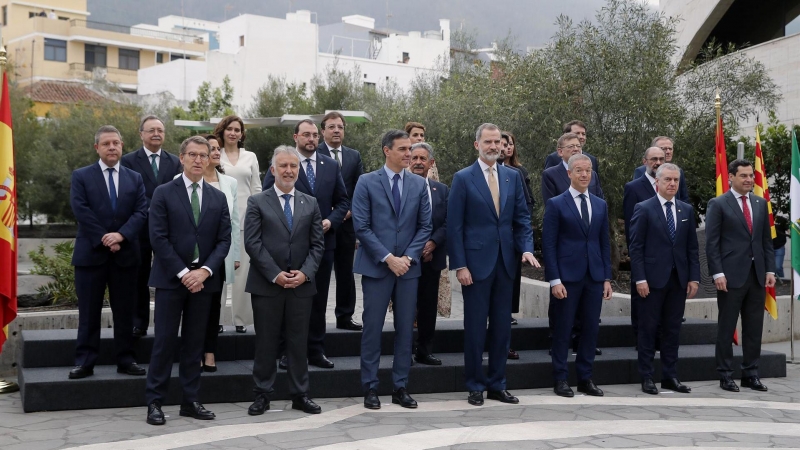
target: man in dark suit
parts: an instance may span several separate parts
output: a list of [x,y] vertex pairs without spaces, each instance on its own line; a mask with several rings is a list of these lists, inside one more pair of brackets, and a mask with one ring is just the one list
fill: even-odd
[[765,287],[773,287],[775,283],[775,261],[767,205],[763,199],[750,193],[754,183],[754,171],[750,161],[736,159],[729,164],[730,191],[709,201],[706,216],[706,253],[710,272],[716,285],[719,310],[716,349],[717,369],[721,377],[720,388],[737,393],[740,389],[732,379],[732,339],[740,313],[742,322],[742,345],[743,353],[741,386],[760,391],[767,391],[767,387],[761,383],[758,374],[758,363],[760,358],[765,292]]
[[[626,244],[630,249],[630,224],[636,204],[656,196],[656,188],[655,175],[658,168],[665,162],[664,151],[657,147],[650,147],[644,152],[643,159],[648,167],[645,176],[635,179],[624,186],[623,204]],[[635,284],[635,280],[631,279],[631,321],[634,339],[638,339],[638,305],[639,307],[638,295]]]
[[[557,152],[561,159],[561,163],[548,168],[542,173],[541,189],[544,205],[551,198],[561,194],[570,188],[571,183],[567,167],[569,158],[575,154],[581,154],[582,145],[580,142],[579,136],[573,133],[565,133],[558,139],[557,148]],[[597,175],[595,171],[592,175],[590,184],[588,188],[590,193],[601,199],[605,199]]]
[[[161,148],[165,137],[164,124],[158,117],[150,115],[141,120],[139,130],[143,146],[139,149],[122,157],[121,162],[122,166],[141,174],[144,184],[148,210],[155,189],[160,185],[172,181],[176,175],[181,173],[181,165],[179,159]],[[151,268],[153,252],[149,236],[149,227],[146,220],[138,238],[140,251],[141,261],[135,286],[136,300],[132,328],[134,337],[146,336],[150,321],[150,289],[148,285]]]
[[204,420],[211,420],[216,416],[201,404],[198,399],[204,338],[212,296],[223,288],[224,260],[231,246],[231,222],[225,194],[203,181],[203,173],[209,162],[210,145],[201,136],[193,136],[183,141],[180,148],[180,161],[184,168],[183,175],[157,188],[151,201],[149,223],[150,238],[155,256],[149,284],[156,288],[154,341],[147,381],[146,400],[148,405],[147,424],[164,425],[165,419],[161,406],[167,397],[179,326],[181,339],[179,375],[183,390],[183,398],[179,415]]
[[[581,121],[577,120],[573,120],[563,125],[562,134],[571,133],[576,134],[578,137],[582,148],[581,153],[589,157],[592,163],[592,168],[596,174],[599,174],[598,163],[596,157],[584,151],[586,144],[587,129],[585,124]],[[557,150],[549,154],[545,159],[544,170],[554,166],[558,166],[563,161]]]
[[[674,143],[672,139],[666,136],[659,136],[654,138],[651,144],[651,147],[660,147],[665,153],[665,161],[672,164],[674,151]],[[683,169],[680,169],[680,184],[678,188],[677,199],[687,203],[689,202],[688,186],[685,179]],[[645,175],[647,166],[645,160],[642,165],[636,168],[634,172],[633,179],[636,179]]]
[[[506,390],[505,370],[509,347],[513,279],[518,265],[517,252],[522,254],[521,260],[540,267],[533,255],[533,237],[529,212],[525,203],[524,184],[518,173],[496,163],[501,149],[501,131],[495,124],[485,123],[478,127],[474,145],[480,156],[475,163],[455,174],[448,199],[448,213],[447,244],[450,265],[462,287],[464,299],[465,373],[468,402],[473,405],[483,405],[483,391],[488,389],[488,398],[507,403],[518,403],[518,399]],[[485,346],[489,353],[488,375],[483,373],[482,356]]]
[[545,207],[542,242],[545,261],[545,276],[551,287],[550,303],[554,304],[555,322],[551,355],[554,375],[554,391],[558,396],[570,397],[574,395],[568,383],[568,356],[570,336],[576,314],[581,317],[582,329],[575,365],[578,378],[578,391],[593,396],[604,396],[603,391],[595,385],[592,379],[592,369],[595,353],[602,300],[610,300],[612,292],[610,283],[611,275],[610,244],[607,207],[605,201],[587,192],[593,173],[590,159],[584,155],[576,154],[571,157],[568,164],[571,184],[567,191],[549,200]]
[[[324,343],[326,331],[326,312],[331,273],[333,269],[337,230],[343,225],[344,219],[350,208],[350,201],[342,179],[340,166],[333,159],[317,152],[319,136],[316,124],[309,119],[298,122],[295,127],[294,140],[301,160],[298,179],[295,188],[305,194],[315,197],[321,214],[321,221],[325,238],[325,251],[315,276],[316,292],[312,302],[308,335],[308,363],[321,368],[333,368],[334,364],[325,356]],[[265,191],[272,187],[276,179],[271,170],[264,176],[263,189]],[[285,355],[281,359],[282,368],[287,366]]]
[[653,364],[657,334],[661,333],[660,352],[662,377],[661,388],[683,393],[690,393],[691,389],[680,382],[676,367],[678,357],[679,335],[687,297],[692,299],[698,290],[700,277],[698,247],[693,208],[676,197],[681,181],[679,167],[666,162],[656,171],[656,179],[659,187],[657,196],[636,204],[630,226],[631,242],[629,248],[631,263],[631,277],[637,289],[639,306],[638,347],[638,366],[643,392],[655,395],[659,392],[653,381]]
[[77,379],[92,375],[98,356],[100,341],[100,319],[105,291],[107,286],[114,325],[114,341],[117,354],[117,372],[132,375],[144,375],[146,370],[137,365],[132,347],[134,337],[130,333],[136,297],[130,286],[135,281],[140,260],[138,243],[139,233],[146,219],[147,207],[141,175],[119,165],[124,145],[116,127],[105,125],[96,132],[94,146],[100,158],[99,162],[73,171],[70,192],[70,201],[78,226],[72,262],[75,267],[75,286],[78,299],[79,318],[75,368],[70,371],[69,379]]
[[[351,214],[349,210],[345,216],[343,224],[336,230],[336,247],[334,251],[334,268],[336,280],[336,304],[335,313],[337,320],[337,328],[355,331],[360,331],[363,327],[353,319],[356,297],[356,290],[353,272],[353,265],[356,240]],[[345,185],[348,198],[352,200],[358,179],[364,172],[361,156],[357,150],[342,145],[345,133],[345,122],[344,117],[341,113],[334,111],[325,115],[320,123],[324,140],[317,148],[318,153],[335,159],[341,167],[341,175]]]
[[434,162],[433,148],[428,143],[420,142],[412,145],[410,168],[411,172],[422,177],[425,181],[431,210],[431,218],[432,230],[430,238],[423,248],[421,262],[421,274],[419,280],[417,294],[417,323],[418,335],[416,345],[415,360],[419,363],[429,365],[441,365],[441,360],[433,355],[433,340],[435,329],[438,305],[439,282],[442,271],[447,267],[446,254],[447,209],[448,187],[444,184],[427,178],[430,169]]
[[394,326],[395,330],[392,375],[393,385],[392,402],[407,408],[417,408],[417,403],[407,392],[408,376],[412,356],[413,324],[417,301],[417,288],[422,269],[421,264],[423,250],[431,235],[431,210],[425,180],[407,171],[411,153],[409,135],[403,130],[389,130],[382,138],[382,147],[386,165],[375,171],[364,175],[356,187],[352,203],[352,209],[355,231],[360,243],[355,261],[354,272],[362,274],[362,289],[364,297],[363,332],[361,343],[361,382],[365,393],[364,406],[369,409],[380,409],[380,401],[377,394],[382,331],[390,297],[393,301]]
[[[253,373],[255,384],[256,400],[248,409],[249,415],[261,415],[268,409],[276,374],[276,361],[282,328],[285,332],[288,375],[293,408],[317,415],[322,409],[308,397],[309,389],[307,353],[309,321],[312,311],[312,300],[319,285],[312,282],[325,252],[324,226],[317,199],[295,188],[300,170],[300,156],[294,148],[282,146],[275,149],[270,168],[271,186],[249,198],[245,222],[245,249],[252,260],[245,290],[252,294],[256,343]],[[303,127],[299,133],[316,132],[316,125]],[[312,139],[306,138],[302,142],[309,143]],[[339,167],[331,160],[329,165]],[[315,141],[312,150],[316,149]]]

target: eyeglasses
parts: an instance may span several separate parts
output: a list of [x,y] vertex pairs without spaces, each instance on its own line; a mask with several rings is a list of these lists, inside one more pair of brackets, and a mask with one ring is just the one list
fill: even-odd
[[191,160],[197,160],[198,158],[202,161],[204,161],[208,160],[209,156],[208,154],[200,154],[192,152],[188,152],[183,154],[185,157]]
[[151,128],[153,129],[143,130],[144,133],[149,134],[164,134],[164,129],[156,128]]
[[314,133],[306,132],[299,135],[307,139],[311,138],[315,139],[315,140],[319,138],[319,134],[318,133]]
[[652,162],[665,162],[665,157],[654,157],[647,159],[647,161]]
[[344,130],[344,126],[342,125],[336,125],[332,124],[326,126],[325,129],[330,130],[336,130],[336,129],[340,130]]
[[579,144],[574,144],[566,146],[560,148],[565,149],[574,150],[576,149],[580,149],[583,147]]

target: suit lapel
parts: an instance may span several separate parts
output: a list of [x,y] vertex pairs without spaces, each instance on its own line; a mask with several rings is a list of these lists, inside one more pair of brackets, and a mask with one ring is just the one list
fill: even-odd
[[140,167],[142,173],[144,173],[146,178],[150,180],[153,184],[158,185],[159,183],[154,174],[151,165],[144,149],[145,148],[140,148],[137,152],[136,156],[136,160]]
[[[684,210],[677,201],[675,201],[676,213],[676,237],[674,247],[683,246],[684,237],[686,232],[695,232],[692,230],[688,230],[688,227],[690,222],[688,219],[688,212]],[[684,223],[684,218],[686,220]],[[686,229],[687,231],[683,230]]]
[[[295,225],[300,217],[302,217],[305,213],[306,203],[304,199],[298,195],[298,191],[295,192],[294,200],[293,225]],[[297,227],[297,226],[293,226],[291,232],[292,237]]]
[[[189,217],[191,223],[192,223],[196,229],[198,225],[195,223],[190,201],[188,188],[184,184],[183,176],[180,176],[174,180],[173,183],[175,187],[179,202],[183,205]],[[201,209],[202,212],[202,206]]]
[[393,211],[395,211],[396,217],[399,217],[399,212],[394,210],[394,203],[390,185],[387,174],[382,167],[378,172],[380,182],[382,185],[387,196],[389,202],[392,207]]
[[[401,194],[401,201],[400,210],[398,214],[398,218],[401,215],[404,209],[407,202],[407,199],[409,195],[410,185],[410,181],[411,173],[407,171],[403,175],[403,188]],[[408,179],[405,177],[409,177]]]
[[[589,230],[586,228],[580,213],[572,195],[570,191],[568,190],[562,194],[563,201],[567,204],[567,208],[571,210],[579,224],[583,232],[588,235]],[[593,220],[590,220],[590,225],[592,224]]]
[[749,193],[750,202],[752,206],[751,209],[751,215],[752,227],[753,231],[751,235],[751,240],[761,232],[759,225],[762,222],[757,218],[760,213],[760,209],[758,206],[763,199],[751,193]]
[[281,206],[280,201],[274,187],[267,190],[265,194],[266,200],[267,205],[273,209],[281,222],[284,226],[287,232],[291,234],[288,222]]
[[478,191],[483,197],[487,205],[496,218],[498,216],[491,195],[489,188],[480,165],[477,161],[473,164],[471,173],[472,177],[472,181]]
[[601,222],[606,216],[602,213],[604,208],[598,198],[594,198],[587,190],[587,195],[591,204],[592,208],[592,212],[590,222],[590,231],[596,227],[600,226]]
[[108,186],[106,184],[105,178],[102,167],[97,162],[93,167],[91,173],[97,189],[101,192],[105,193],[104,198],[104,206],[110,210],[111,206],[109,190]]
[[[740,223],[744,228],[745,232],[749,233],[750,235],[750,231],[747,226],[744,216],[743,211],[739,204],[733,192],[729,190],[725,195],[726,202],[733,213],[738,219]],[[752,209],[751,207],[751,220],[753,220]],[[752,233],[751,235],[751,241],[752,239]]]
[[314,195],[314,191],[311,188],[306,175],[303,165],[301,161],[298,179],[302,185],[304,189],[308,191],[310,195]]
[[[660,201],[656,195],[656,199],[654,204],[656,208],[657,217],[659,217],[659,221],[662,225],[665,234],[666,234],[668,241],[672,242],[671,241],[668,224],[666,218],[666,214],[662,205]],[[678,210],[677,204],[673,198],[673,203],[675,203],[676,211]],[[678,216],[677,214],[673,219],[677,222]],[[677,239],[677,223],[676,224],[676,241]]]
[[[500,201],[500,213],[502,214],[505,208],[504,209],[510,189],[510,177],[509,172],[514,169],[509,169],[504,166],[497,165],[498,171],[498,185]],[[500,171],[501,166],[504,170]]]
[[213,195],[210,191],[214,188],[209,184],[202,180],[200,184],[201,184],[202,195],[200,216],[198,222],[198,228],[207,214],[206,213],[211,204],[211,196]]
[[566,167],[565,169],[562,163],[558,165],[559,169],[556,171],[558,175],[562,180],[568,187],[571,183],[571,181],[569,178]]

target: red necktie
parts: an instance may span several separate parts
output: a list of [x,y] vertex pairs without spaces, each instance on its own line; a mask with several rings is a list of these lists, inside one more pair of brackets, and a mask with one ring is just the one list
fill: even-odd
[[752,233],[752,220],[750,210],[747,204],[747,197],[743,195],[740,198],[742,202],[742,208],[745,220],[749,231],[751,235]]

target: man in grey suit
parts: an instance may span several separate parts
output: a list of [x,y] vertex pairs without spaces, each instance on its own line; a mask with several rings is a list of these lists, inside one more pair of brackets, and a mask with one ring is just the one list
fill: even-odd
[[775,261],[767,205],[765,200],[750,193],[754,183],[754,169],[749,161],[738,159],[730,163],[728,169],[731,187],[730,191],[709,201],[706,216],[706,252],[709,269],[716,285],[719,314],[716,348],[717,369],[720,375],[720,388],[737,393],[740,389],[732,379],[732,339],[740,313],[742,322],[742,343],[743,353],[741,386],[760,391],[768,391],[758,377],[758,363],[760,355],[765,295],[765,287],[772,287],[775,283]]
[[249,415],[260,415],[269,408],[269,395],[273,392],[281,328],[285,328],[286,350],[292,408],[317,415],[322,409],[309,398],[307,345],[312,299],[316,292],[316,285],[312,282],[323,255],[325,246],[321,215],[315,198],[295,189],[300,163],[296,149],[280,145],[274,152],[270,169],[275,180],[274,187],[252,196],[248,200],[244,229],[245,249],[251,259],[251,263],[245,290],[251,294],[256,337],[253,373],[257,397],[248,410]]

